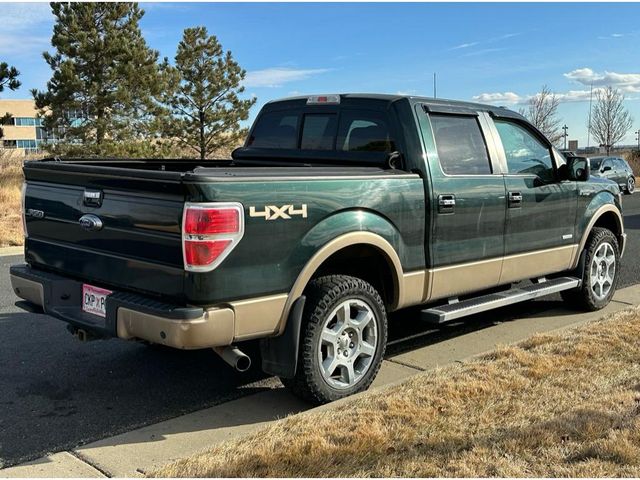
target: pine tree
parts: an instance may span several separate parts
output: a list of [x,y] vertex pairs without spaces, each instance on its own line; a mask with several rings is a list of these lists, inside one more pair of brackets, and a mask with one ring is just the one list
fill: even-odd
[[20,87],[21,83],[17,78],[21,73],[14,67],[10,67],[6,62],[0,62],[0,93],[4,91],[5,87],[11,90],[15,91]]
[[235,147],[246,134],[246,129],[240,128],[240,121],[247,120],[251,106],[255,103],[255,99],[242,100],[238,97],[245,89],[240,85],[246,73],[233,58],[230,51],[224,52],[222,46],[214,35],[209,36],[206,27],[187,28],[178,46],[175,62],[175,70],[178,75],[177,82],[165,99],[171,111],[172,119],[165,123],[164,131],[166,136],[179,144],[195,151],[202,160],[214,152]]
[[148,127],[159,108],[156,99],[166,86],[167,64],[158,64],[158,53],[147,46],[138,23],[144,13],[136,3],[51,3],[52,12],[56,20],[51,42],[55,53],[43,52],[44,58],[52,70],[52,77],[47,83],[46,92],[32,91],[37,106],[43,114],[46,109],[45,125],[65,141],[72,143],[79,141],[89,146],[98,146],[97,151],[106,143],[141,138],[149,133]]
[[[0,93],[4,91],[5,87],[13,91],[17,90],[20,87],[21,83],[17,78],[20,74],[18,70],[14,67],[10,67],[6,62],[0,62]],[[4,131],[1,126],[4,125],[9,125],[13,117],[10,113],[6,112],[0,118],[0,140],[4,135]]]

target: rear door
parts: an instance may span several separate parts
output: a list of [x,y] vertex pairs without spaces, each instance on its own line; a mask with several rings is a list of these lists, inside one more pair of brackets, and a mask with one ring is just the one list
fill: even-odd
[[540,134],[527,123],[516,118],[494,118],[493,122],[497,135],[498,148],[504,159],[506,170],[504,177],[506,193],[505,259],[500,283],[512,282],[569,268],[575,252],[575,222],[578,193],[576,181],[560,180],[558,173],[559,163],[565,161]]
[[439,112],[429,105],[428,117],[419,105],[419,117],[426,148],[431,191],[429,195],[432,200],[431,225],[425,247],[430,248],[433,273],[430,298],[437,299],[495,286],[499,283],[504,247],[505,212],[506,208],[504,183],[501,172],[495,162],[495,154],[486,125],[485,115],[472,110],[448,108]]

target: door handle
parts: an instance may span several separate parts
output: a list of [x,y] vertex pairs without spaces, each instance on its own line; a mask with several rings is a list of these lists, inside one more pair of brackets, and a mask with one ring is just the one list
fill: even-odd
[[455,195],[451,194],[444,194],[438,196],[438,213],[454,213],[456,202]]
[[508,193],[508,204],[509,208],[520,208],[522,203],[523,198],[521,193],[519,192],[511,191],[509,192]]

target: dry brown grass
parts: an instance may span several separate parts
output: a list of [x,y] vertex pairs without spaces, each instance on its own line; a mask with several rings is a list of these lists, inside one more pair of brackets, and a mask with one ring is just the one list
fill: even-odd
[[21,215],[21,189],[23,181],[22,164],[24,160],[23,156],[10,155],[9,152],[0,150],[0,247],[23,245],[23,240],[24,242]]
[[421,374],[400,385],[358,397],[329,409],[295,416],[276,422],[247,438],[221,444],[209,451],[171,464],[150,474],[165,477],[242,477],[264,476],[287,477],[395,476],[412,477],[566,477],[640,476],[640,306],[563,334],[537,335],[515,346],[503,347],[477,360]]
[[635,176],[640,178],[640,150],[635,150],[631,151],[625,152],[625,157],[628,162],[632,168]]

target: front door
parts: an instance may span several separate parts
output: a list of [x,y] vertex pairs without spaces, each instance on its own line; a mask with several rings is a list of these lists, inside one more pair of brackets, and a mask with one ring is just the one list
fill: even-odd
[[548,142],[526,123],[512,118],[495,118],[494,123],[502,148],[498,147],[504,154],[507,171],[504,176],[506,199],[505,257],[500,283],[512,282],[568,269],[573,261],[578,241],[575,237],[575,223],[578,194],[576,181],[559,180],[557,162],[565,161],[559,154],[555,154]]

